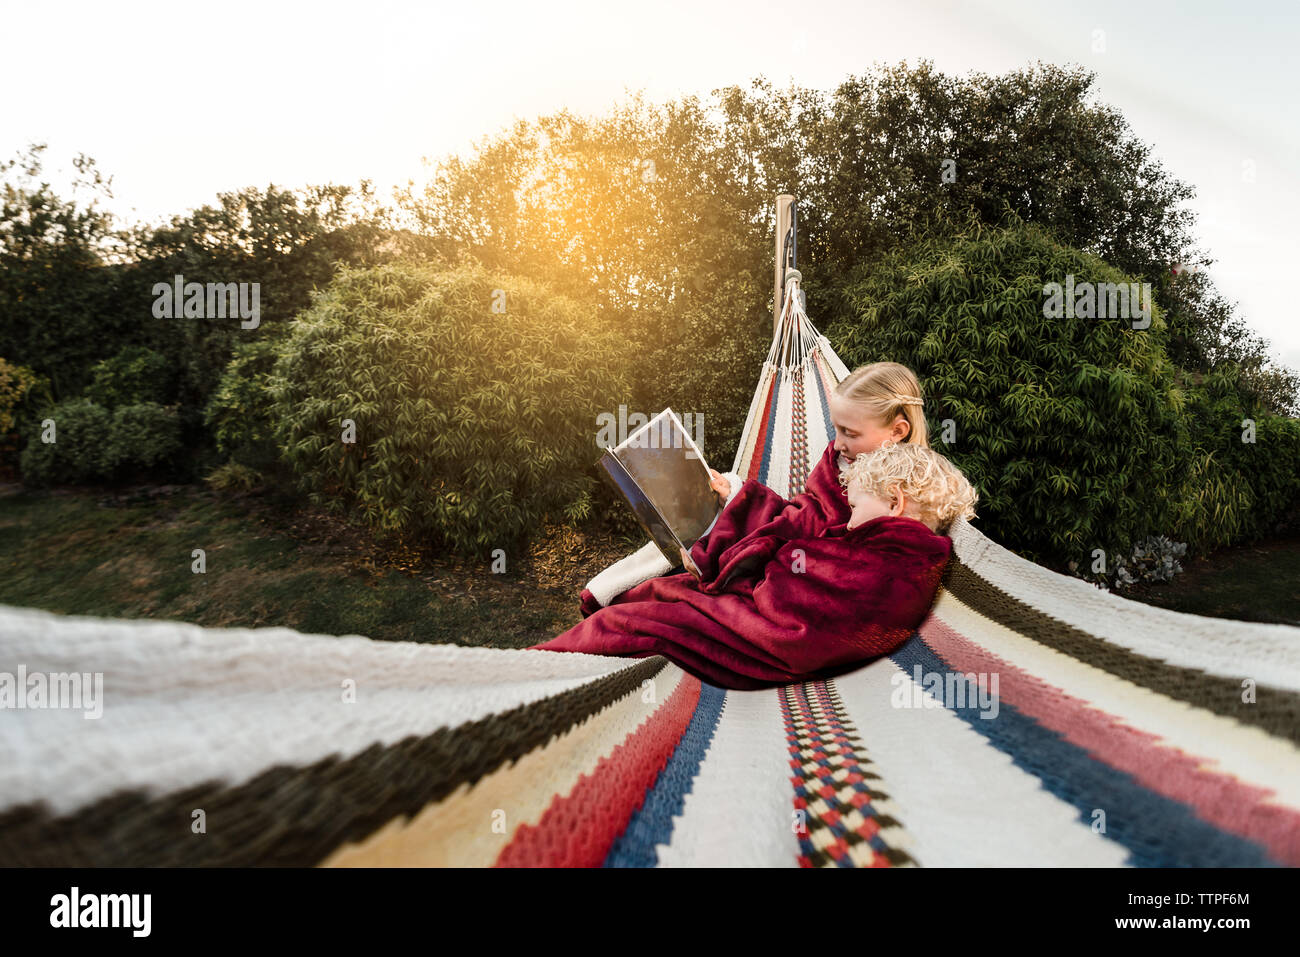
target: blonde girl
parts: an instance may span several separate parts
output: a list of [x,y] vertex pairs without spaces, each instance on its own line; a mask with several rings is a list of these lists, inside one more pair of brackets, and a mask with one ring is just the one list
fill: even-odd
[[[861,453],[874,451],[887,442],[916,444],[929,449],[927,425],[923,407],[924,401],[919,382],[914,372],[904,365],[894,362],[877,362],[858,367],[839,383],[827,401],[835,434],[833,440],[839,457],[837,462],[842,473]],[[711,484],[725,502],[733,490],[727,477],[711,469]]]

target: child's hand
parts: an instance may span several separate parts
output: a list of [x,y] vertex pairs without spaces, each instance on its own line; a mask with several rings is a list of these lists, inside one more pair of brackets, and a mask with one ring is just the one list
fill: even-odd
[[686,548],[684,546],[680,549],[684,566],[698,581],[701,577],[701,572],[695,564]]
[[716,471],[710,468],[709,471],[713,477],[710,484],[720,497],[724,504],[731,491],[730,483],[728,479]]

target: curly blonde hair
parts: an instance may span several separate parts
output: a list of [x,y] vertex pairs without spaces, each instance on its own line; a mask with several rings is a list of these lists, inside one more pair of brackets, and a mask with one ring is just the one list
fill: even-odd
[[875,362],[856,368],[834,388],[834,394],[859,406],[867,414],[880,423],[888,425],[900,414],[909,422],[909,430],[904,442],[928,447],[928,429],[924,409],[924,400],[919,381],[912,369],[895,362]]
[[888,501],[892,498],[892,490],[897,487],[908,500],[918,506],[922,521],[933,530],[944,534],[958,517],[969,519],[977,516],[974,507],[978,500],[978,493],[959,469],[944,456],[929,447],[916,444],[887,442],[877,450],[859,455],[840,475],[840,482],[847,490],[854,481],[867,492]]

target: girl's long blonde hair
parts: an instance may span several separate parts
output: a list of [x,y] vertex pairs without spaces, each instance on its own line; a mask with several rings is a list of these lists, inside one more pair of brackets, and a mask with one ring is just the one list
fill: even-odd
[[929,448],[927,423],[924,411],[924,399],[917,376],[906,366],[893,362],[876,362],[856,368],[835,387],[835,394],[844,400],[858,404],[867,415],[887,426],[901,413],[910,425],[908,435],[903,441]]

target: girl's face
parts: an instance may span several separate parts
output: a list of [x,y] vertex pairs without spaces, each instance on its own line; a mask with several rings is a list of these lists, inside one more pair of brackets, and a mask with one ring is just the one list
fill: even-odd
[[887,440],[901,443],[910,432],[910,422],[900,413],[888,424],[871,419],[855,404],[832,394],[828,401],[832,422],[835,428],[835,450],[851,460],[865,452],[875,451]]

